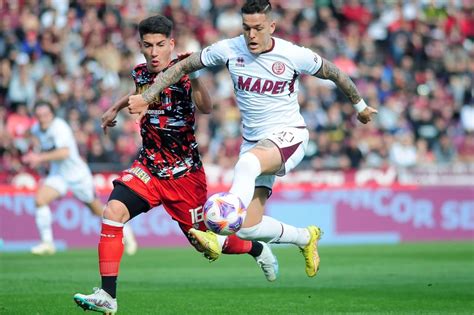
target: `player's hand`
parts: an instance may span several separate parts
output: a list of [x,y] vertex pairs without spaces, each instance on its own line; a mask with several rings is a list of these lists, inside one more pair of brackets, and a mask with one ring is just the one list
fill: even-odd
[[146,113],[149,105],[147,103],[143,98],[141,94],[137,94],[135,95],[131,95],[129,98],[128,105],[128,109],[130,114],[138,114],[138,116],[136,120],[136,124],[140,122],[142,118]]
[[193,52],[181,52],[183,53],[178,53],[177,56],[178,59],[181,60],[185,59],[190,56]]
[[26,164],[30,167],[32,168],[36,168],[42,162],[40,154],[33,152],[29,152],[22,157],[22,162]]
[[362,112],[358,113],[357,118],[361,123],[366,124],[373,119],[371,117],[379,112],[375,109],[369,106],[367,106]]
[[111,107],[102,115],[101,120],[101,126],[104,132],[104,134],[107,134],[107,128],[109,127],[113,127],[115,126],[117,122],[116,119],[118,112],[115,108]]

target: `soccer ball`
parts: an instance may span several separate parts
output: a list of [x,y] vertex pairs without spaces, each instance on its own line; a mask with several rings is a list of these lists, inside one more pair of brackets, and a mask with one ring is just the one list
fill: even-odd
[[233,194],[225,192],[226,193],[218,193],[211,196],[205,203],[203,210],[204,223],[209,230],[221,235],[230,235],[235,233],[240,230],[246,215],[246,210],[240,198]]

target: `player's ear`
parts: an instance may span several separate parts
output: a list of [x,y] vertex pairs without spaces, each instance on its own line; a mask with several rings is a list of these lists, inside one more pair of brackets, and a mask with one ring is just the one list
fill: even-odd
[[273,34],[275,30],[276,26],[276,23],[273,19],[270,23],[270,34]]
[[170,40],[170,46],[171,50],[173,50],[175,46],[175,40],[176,39],[172,38]]

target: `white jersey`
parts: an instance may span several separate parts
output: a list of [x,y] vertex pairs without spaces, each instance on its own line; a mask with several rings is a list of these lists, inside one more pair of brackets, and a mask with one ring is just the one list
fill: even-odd
[[50,161],[50,169],[49,176],[53,176],[58,175],[64,178],[65,181],[70,183],[82,180],[86,177],[90,177],[91,173],[86,163],[81,158],[79,154],[77,144],[70,126],[62,119],[56,117],[46,131],[42,131],[38,123],[33,126],[31,130],[32,134],[39,139],[40,145],[42,151],[50,151],[56,149],[68,147],[69,151],[69,155],[67,159]]
[[272,133],[287,127],[295,127],[306,126],[300,111],[297,96],[299,84],[297,78],[301,73],[313,75],[321,68],[322,60],[320,56],[309,49],[294,44],[285,40],[273,37],[273,48],[267,52],[256,55],[249,52],[243,35],[237,37],[220,41],[204,49],[201,53],[201,61],[206,66],[226,65],[232,77],[237,103],[241,112],[244,138],[248,140],[255,141],[265,138]]

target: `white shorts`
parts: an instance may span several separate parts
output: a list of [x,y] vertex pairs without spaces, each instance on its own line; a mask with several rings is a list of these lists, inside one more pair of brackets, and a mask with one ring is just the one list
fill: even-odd
[[62,196],[66,195],[67,191],[70,190],[76,198],[85,203],[91,203],[95,198],[95,190],[92,176],[85,176],[82,180],[73,182],[67,182],[62,176],[58,175],[50,175],[44,180],[43,184],[57,190],[60,194]]
[[[261,175],[256,178],[255,187],[265,187],[272,189],[275,180],[275,176],[282,176],[284,175],[293,169],[300,163],[304,156],[308,145],[309,137],[309,133],[306,128],[288,127],[273,133],[265,138],[273,142],[279,149],[283,162],[281,169],[274,175]],[[239,155],[241,155],[254,147],[258,142],[248,141],[245,138],[241,146]]]

